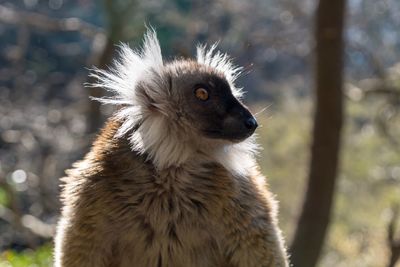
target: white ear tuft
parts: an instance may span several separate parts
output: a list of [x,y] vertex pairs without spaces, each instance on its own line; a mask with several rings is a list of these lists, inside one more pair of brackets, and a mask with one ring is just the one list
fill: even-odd
[[103,70],[95,68],[92,71],[89,76],[96,79],[96,82],[91,84],[87,84],[87,86],[100,87],[114,94],[111,98],[107,97],[101,98],[92,98],[105,104],[124,105],[137,105],[136,93],[135,92],[136,87],[141,80],[148,77],[148,73],[152,72],[159,73],[163,67],[163,63],[160,46],[155,33],[154,29],[149,29],[145,35],[142,51],[133,51],[128,45],[123,43],[119,45],[119,59],[114,61],[114,67],[108,70]]
[[147,32],[144,37],[144,40],[142,56],[145,61],[155,69],[155,71],[159,72],[163,66],[163,62],[162,57],[161,50],[157,36],[155,31],[153,28],[149,28]]
[[197,59],[198,63],[206,65],[211,67],[224,74],[225,77],[229,83],[231,87],[233,93],[235,97],[241,98],[243,94],[242,88],[237,88],[234,83],[241,73],[242,67],[238,67],[233,64],[231,58],[225,53],[216,50],[218,43],[216,43],[207,49],[207,45],[201,45],[197,46]]
[[144,80],[149,81],[162,71],[163,63],[160,46],[155,31],[150,28],[145,35],[142,49],[139,51],[132,50],[128,45],[123,43],[119,45],[119,55],[118,59],[114,61],[114,66],[108,70],[104,70],[93,68],[89,76],[95,79],[96,83],[88,84],[86,86],[96,87],[100,87],[112,93],[112,97],[92,98],[104,104],[125,105],[117,112],[117,117],[123,120],[123,124],[116,135],[120,136],[128,132],[141,119],[142,115],[140,111],[140,105],[137,93],[137,87],[140,82]]

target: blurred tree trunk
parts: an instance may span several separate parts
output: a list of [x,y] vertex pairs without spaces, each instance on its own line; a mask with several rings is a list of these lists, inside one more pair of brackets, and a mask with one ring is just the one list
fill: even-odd
[[[94,133],[98,131],[101,127],[104,121],[104,119],[100,111],[100,102],[91,100],[89,100],[87,115],[88,119],[88,133]],[[107,35],[107,39],[101,54],[94,64],[97,68],[104,69],[111,62],[114,51],[114,43],[112,39]],[[90,87],[89,95],[93,97],[101,97],[103,94],[103,89],[96,87]],[[95,82],[92,78],[88,78],[88,84]]]
[[292,262],[295,267],[311,267],[316,266],[321,253],[330,220],[338,168],[343,111],[343,32],[346,0],[320,0],[317,11],[315,36],[316,40],[316,62],[315,69],[316,75],[315,84],[316,92],[313,137],[308,183],[304,201],[292,244],[290,249]]
[[390,252],[389,263],[388,261],[387,267],[395,267],[400,258],[400,234],[399,237],[395,236],[396,232],[396,226],[398,222],[400,215],[400,210],[398,205],[394,205],[392,208],[392,214],[388,227],[388,237],[387,235],[388,241],[387,239]]
[[[118,5],[118,2],[111,0],[104,0],[104,7],[108,17],[107,38],[103,49],[100,53],[96,53],[94,61],[92,64],[101,69],[103,69],[110,65],[115,51],[115,43],[120,42],[123,38],[123,31],[128,19],[129,14],[130,16],[135,3],[133,0],[126,2],[122,7]],[[100,111],[100,103],[97,101],[90,101],[88,108],[88,117],[89,123],[88,132],[93,133],[97,132],[102,127],[104,120],[103,116]],[[101,97],[104,91],[100,88],[90,88],[89,96],[97,97]],[[96,82],[90,79],[89,78],[89,83]]]

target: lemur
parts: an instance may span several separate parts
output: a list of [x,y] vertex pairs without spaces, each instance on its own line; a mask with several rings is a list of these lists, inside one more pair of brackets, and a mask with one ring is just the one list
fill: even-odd
[[94,69],[90,75],[98,81],[91,85],[101,87],[111,92],[113,96],[96,99],[103,103],[116,105],[120,108],[107,122],[84,159],[74,164],[62,180],[62,214],[58,224],[55,242],[55,267],[229,267],[258,267],[262,266],[287,267],[288,261],[281,232],[277,225],[277,205],[272,194],[268,190],[255,159],[257,147],[253,134],[257,127],[257,121],[246,106],[241,102],[242,90],[235,85],[235,80],[240,72],[227,55],[216,50],[216,46],[198,46],[196,59],[177,59],[164,63],[155,31],[150,29],[145,35],[142,49],[132,50],[126,45],[121,45],[119,58],[110,70]]

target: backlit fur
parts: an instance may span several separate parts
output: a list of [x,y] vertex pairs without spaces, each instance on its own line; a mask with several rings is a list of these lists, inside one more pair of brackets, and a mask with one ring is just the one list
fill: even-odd
[[164,63],[158,41],[154,32],[150,30],[145,36],[143,47],[140,51],[134,51],[125,45],[121,45],[120,58],[111,70],[94,70],[91,75],[99,81],[93,85],[104,88],[112,93],[112,97],[98,99],[101,103],[119,105],[120,109],[108,122],[84,160],[76,163],[63,180],[62,200],[64,204],[56,238],[55,267],[87,266],[92,267],[171,266],[175,267],[204,266],[287,266],[287,259],[281,235],[276,222],[276,203],[267,189],[263,176],[259,173],[254,154],[258,149],[253,136],[239,142],[209,138],[200,134],[195,120],[189,120],[183,107],[185,103],[176,91],[167,89],[176,86],[170,77],[196,77],[207,74],[226,80],[234,96],[239,99],[243,93],[233,84],[240,70],[233,65],[227,55],[215,51],[215,47],[198,47],[196,60],[180,60]]

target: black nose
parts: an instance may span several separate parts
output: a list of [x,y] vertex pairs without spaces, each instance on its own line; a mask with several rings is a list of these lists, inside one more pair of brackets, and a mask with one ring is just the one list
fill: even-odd
[[247,119],[246,118],[245,124],[246,128],[250,130],[255,130],[258,126],[257,121],[252,117]]

